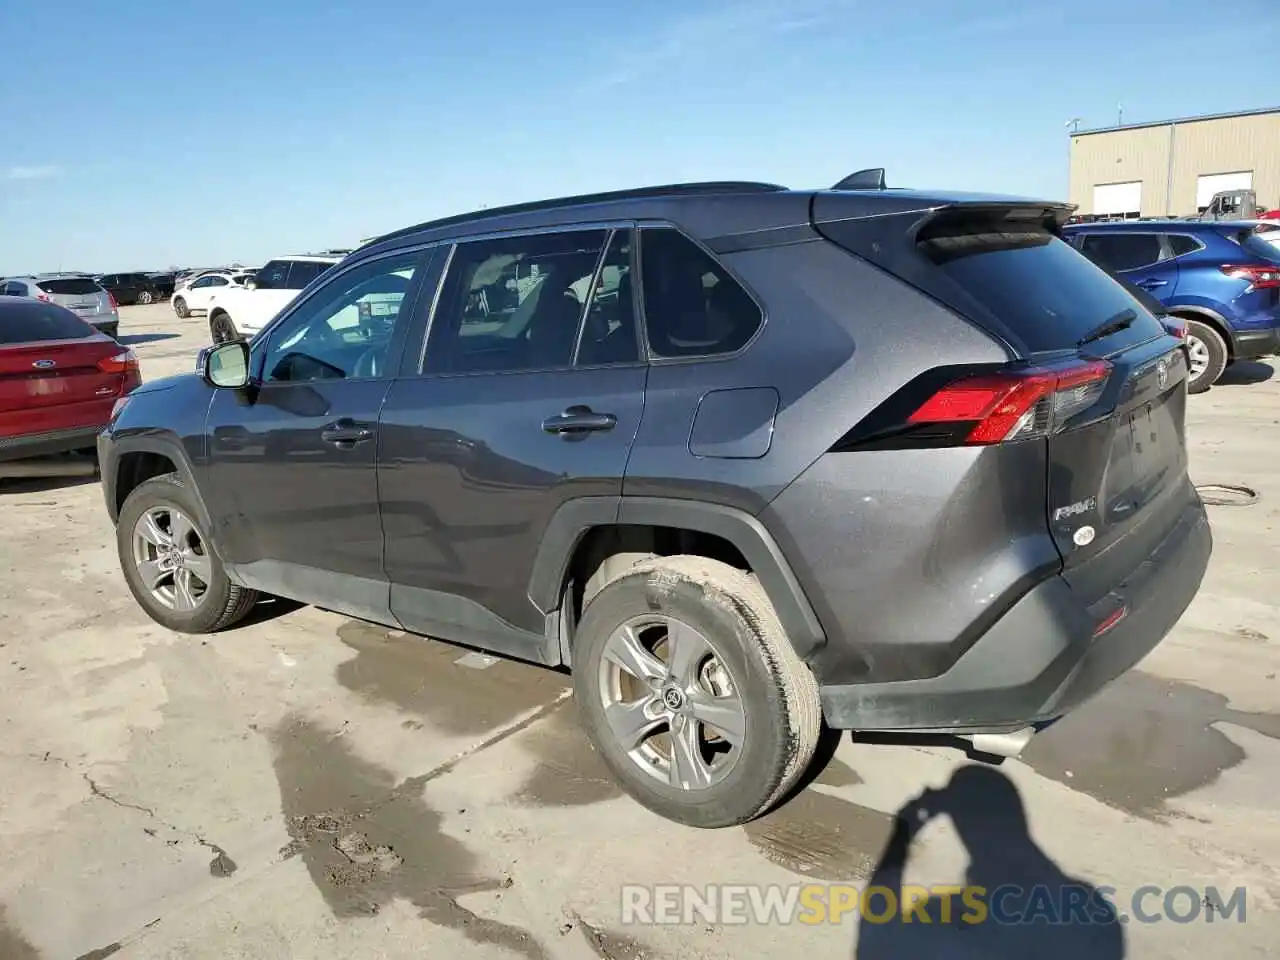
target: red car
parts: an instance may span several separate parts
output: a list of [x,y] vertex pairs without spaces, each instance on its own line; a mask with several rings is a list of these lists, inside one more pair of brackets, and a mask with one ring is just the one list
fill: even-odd
[[142,383],[136,354],[62,306],[26,297],[0,297],[0,462],[94,448],[97,434],[108,424],[115,403]]

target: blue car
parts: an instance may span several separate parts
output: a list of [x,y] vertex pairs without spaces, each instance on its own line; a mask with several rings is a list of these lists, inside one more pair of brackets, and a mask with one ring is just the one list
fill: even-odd
[[1267,356],[1280,352],[1280,249],[1255,234],[1253,225],[1244,223],[1165,220],[1070,224],[1063,233],[1082,253],[1114,275],[1154,295],[1169,313],[1186,321],[1190,370],[1189,391],[1197,394],[1210,388],[1230,362]]

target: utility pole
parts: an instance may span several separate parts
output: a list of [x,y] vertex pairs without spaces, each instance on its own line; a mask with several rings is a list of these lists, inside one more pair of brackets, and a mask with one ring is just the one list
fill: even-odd
[[1118,121],[1117,126],[1123,127],[1123,122],[1124,110],[1123,103],[1119,103],[1117,106],[1118,112]]
[[1082,118],[1075,117],[1067,121],[1066,125],[1070,130],[1073,135],[1078,132],[1079,126],[1082,121]]

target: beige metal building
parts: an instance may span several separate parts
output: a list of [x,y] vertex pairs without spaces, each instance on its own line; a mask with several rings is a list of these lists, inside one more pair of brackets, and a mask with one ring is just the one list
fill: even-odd
[[1280,209],[1280,107],[1270,109],[1078,131],[1071,133],[1069,196],[1079,215],[1122,217],[1189,216],[1203,211],[1214,194],[1223,190],[1254,189],[1259,206]]

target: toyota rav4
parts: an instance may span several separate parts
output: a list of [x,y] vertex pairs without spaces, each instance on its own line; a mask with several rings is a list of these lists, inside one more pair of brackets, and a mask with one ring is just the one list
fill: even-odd
[[130,394],[99,441],[105,497],[128,587],[151,618],[174,630],[201,634],[234,625],[262,594],[283,596],[370,621],[571,671],[579,710],[593,744],[628,793],[662,815],[704,828],[744,822],[781,801],[810,762],[821,728],[967,737],[979,753],[1016,755],[1033,731],[1075,707],[1142,658],[1174,625],[1198,590],[1212,547],[1205,511],[1186,471],[1186,350],[1126,289],[1059,238],[1070,208],[1046,201],[884,189],[882,178],[855,176],[830,190],[798,191],[760,183],[685,184],[527,204],[425,223],[373,240],[316,281],[255,337],[206,348],[194,374],[151,383]]

